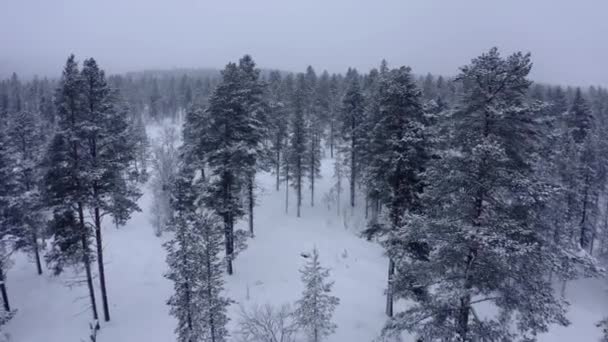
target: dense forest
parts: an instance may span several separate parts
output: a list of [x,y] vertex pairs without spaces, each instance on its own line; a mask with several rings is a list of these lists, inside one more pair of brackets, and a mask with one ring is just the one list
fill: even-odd
[[[518,52],[504,57],[494,47],[453,72],[456,76],[426,75],[382,60],[377,68],[364,72],[351,68],[342,74],[320,73],[310,66],[302,72],[259,69],[249,54],[222,69],[175,69],[107,75],[92,57],[81,62],[69,55],[59,79],[11,77],[0,82],[0,290],[2,297],[0,329],[20,312],[11,305],[11,288],[6,286],[15,254],[28,254],[33,273],[59,275],[70,270],[80,275],[69,285],[86,287],[91,320],[89,341],[95,341],[112,318],[112,299],[104,266],[104,219],[119,229],[140,209],[138,200],[149,186],[153,197],[151,224],[157,237],[166,235],[167,274],[174,290],[167,303],[176,322],[177,342],[221,341],[294,341],[304,337],[315,342],[324,340],[338,328],[331,318],[341,302],[323,258],[316,248],[301,255],[307,261],[301,270],[303,292],[293,306],[243,308],[235,331],[229,327],[229,307],[235,303],[224,291],[226,279],[241,272],[233,263],[247,247],[257,244],[255,222],[260,174],[272,174],[273,192],[281,192],[286,214],[303,219],[311,208],[331,204],[331,209],[365,217],[365,228],[357,232],[359,238],[379,244],[386,254],[384,303],[374,303],[386,312],[386,324],[378,334],[385,341],[395,341],[406,332],[420,341],[532,341],[555,325],[568,326],[566,291],[569,283],[580,278],[602,278],[608,261],[608,136],[608,90],[600,87],[583,88],[535,83],[531,81],[532,55]],[[331,191],[319,193],[322,160],[332,160]],[[150,125],[166,125],[158,140],[147,135]],[[599,316],[592,323],[608,337],[608,320]]]

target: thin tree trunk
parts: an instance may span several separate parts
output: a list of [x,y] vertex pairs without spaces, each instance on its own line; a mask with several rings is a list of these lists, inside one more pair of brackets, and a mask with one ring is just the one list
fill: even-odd
[[[229,212],[224,215],[224,224],[226,263],[227,271],[228,275],[233,275],[233,266],[232,261],[234,245],[233,242],[233,222],[232,213]],[[224,196],[226,204],[231,203],[231,174],[224,174]]]
[[35,230],[32,234],[34,252],[35,256],[35,260],[37,269],[37,273],[38,275],[42,275],[43,273],[38,243],[38,237]]
[[353,135],[351,145],[351,170],[350,185],[351,207],[355,208],[355,180],[356,174],[355,167],[356,163],[355,158],[355,144],[354,131],[354,127],[353,130]]
[[393,317],[393,310],[394,302],[392,284],[392,279],[395,272],[395,266],[393,261],[390,257],[389,259],[388,272],[387,282],[388,286],[387,285],[386,307],[385,312],[388,317]]
[[92,276],[89,254],[89,244],[88,240],[86,227],[84,219],[84,211],[82,203],[78,203],[78,210],[79,220],[81,231],[81,240],[83,251],[83,263],[85,267],[85,271],[87,280],[87,284],[89,292],[93,314],[94,321],[99,319],[98,315]]
[[316,145],[315,144],[316,138],[314,134],[313,135],[312,139],[311,137],[311,141],[312,147],[311,145],[310,166],[310,170],[311,192],[311,207],[314,207],[314,194],[315,172],[315,153],[314,153]]
[[330,138],[329,136],[330,142],[330,157],[333,158],[334,156],[334,119],[330,120]]
[[10,310],[10,306],[7,292],[6,281],[5,273],[3,268],[0,268],[0,291],[2,296],[4,309],[7,312],[11,311]]
[[280,151],[281,150],[277,149],[276,154],[276,191],[279,191],[280,189]]
[[299,157],[297,168],[297,180],[296,178],[297,184],[297,217],[300,217],[301,204],[302,200],[302,193],[301,189],[302,185],[302,165],[301,160]]
[[250,178],[248,181],[248,198],[249,220],[249,230],[252,237],[254,236],[254,193],[253,188],[254,180],[254,176],[250,176]]
[[585,176],[585,185],[583,201],[583,205],[580,226],[580,233],[579,242],[582,249],[587,249],[588,245],[587,229],[586,226],[588,197],[589,187],[589,176],[587,173]]
[[97,206],[94,210],[95,230],[97,249],[97,259],[99,271],[99,278],[102,298],[102,302],[104,314],[104,319],[106,322],[110,321],[110,317],[108,299],[106,284],[105,272],[105,268],[103,258],[103,247],[101,231],[101,221],[100,210]]
[[287,168],[286,172],[286,176],[285,195],[285,211],[286,215],[288,213],[289,203],[289,177],[288,173],[289,171]]

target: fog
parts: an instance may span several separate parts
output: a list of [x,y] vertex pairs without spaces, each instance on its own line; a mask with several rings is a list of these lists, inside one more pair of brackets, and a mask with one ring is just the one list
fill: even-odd
[[504,54],[519,50],[532,52],[535,66],[531,77],[540,82],[576,85],[608,85],[608,45],[605,40],[608,33],[608,3],[604,0],[535,0],[487,1],[403,0],[399,1],[323,0],[290,1],[278,0],[242,1],[162,0],[106,0],[102,1],[62,0],[3,0],[0,11],[0,75],[5,76],[14,71],[25,77],[37,75],[57,76],[68,54],[75,53],[80,60],[93,56],[110,73],[156,68],[205,67],[218,68],[246,53],[250,53],[261,67],[295,71],[302,70],[309,64],[320,70],[342,72],[350,66],[365,70],[377,65],[383,57],[392,65],[409,65],[419,74],[429,73],[451,75],[472,58],[493,46],[498,46]]

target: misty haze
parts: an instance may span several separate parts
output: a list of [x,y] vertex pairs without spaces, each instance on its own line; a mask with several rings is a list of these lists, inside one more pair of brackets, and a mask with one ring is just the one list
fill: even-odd
[[0,342],[572,342],[608,342],[608,99],[607,2],[599,0],[471,1],[409,0],[261,1],[153,0],[5,0],[0,10]]

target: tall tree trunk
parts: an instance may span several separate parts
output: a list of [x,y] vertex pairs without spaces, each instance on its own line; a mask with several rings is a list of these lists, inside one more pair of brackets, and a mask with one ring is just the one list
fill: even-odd
[[285,211],[286,215],[288,213],[289,203],[289,171],[290,170],[286,169],[285,196]]
[[85,271],[87,280],[87,284],[89,292],[93,314],[94,321],[99,319],[98,315],[92,276],[89,254],[90,250],[89,249],[88,235],[84,219],[84,213],[83,204],[79,202],[78,205],[78,210],[79,222],[81,230],[81,240],[83,251],[83,263],[85,267]]
[[355,158],[355,145],[354,130],[354,126],[353,128],[353,135],[351,143],[351,167],[350,188],[350,193],[351,207],[355,208],[355,192],[356,174],[355,167],[356,163]]
[[[105,267],[103,259],[103,248],[101,228],[101,220],[100,209],[95,206],[94,211],[95,231],[97,250],[97,258],[99,273],[99,278],[102,298],[102,302],[104,314],[104,319],[106,322],[110,321],[110,317],[108,299],[106,284],[105,271]],[[96,196],[97,191],[94,191]]]
[[390,259],[389,257],[388,274],[387,281],[388,287],[387,285],[386,307],[385,312],[388,317],[393,317],[393,310],[394,302],[392,285],[392,281],[395,271],[395,266],[394,262],[391,257]]
[[297,168],[297,174],[296,178],[297,186],[297,217],[300,217],[300,213],[302,198],[302,193],[301,189],[302,185],[302,167],[301,158],[298,159]]
[[[224,213],[224,226],[226,262],[227,272],[229,275],[233,275],[233,267],[232,260],[234,247],[233,236],[234,238],[233,225],[233,221],[232,212]],[[228,204],[232,202],[231,191],[231,174],[224,174],[224,195],[225,203]]]
[[253,189],[254,185],[254,177],[253,175],[249,177],[249,178],[247,186],[248,186],[248,200],[249,222],[249,230],[252,237],[254,236],[254,193]]
[[330,157],[333,158],[334,156],[334,120],[332,120],[334,119],[330,120],[330,134],[329,138],[330,146]]
[[32,235],[35,260],[37,269],[37,274],[41,276],[43,272],[41,264],[41,260],[40,255],[38,243],[38,238],[37,234],[35,230],[33,230]]
[[[209,248],[206,248],[206,253],[205,258],[207,273],[207,282],[209,283],[213,280],[211,260],[212,256],[210,255]],[[210,328],[211,342],[216,342],[216,333],[214,321],[214,311],[208,311],[209,315],[209,324]],[[207,294],[210,308],[211,307],[212,295],[212,291],[211,286],[207,286]],[[209,239],[209,236],[206,237]]]
[[580,224],[580,231],[579,242],[582,249],[587,249],[588,247],[589,239],[586,225],[587,223],[587,213],[589,186],[590,188],[589,179],[589,175],[588,172],[585,176],[585,185],[583,199],[583,205]]
[[[233,274],[232,255],[233,251],[232,238],[233,234],[232,233],[232,225],[230,221],[231,220],[228,216],[225,220],[224,225],[226,256],[226,264],[228,276]],[[226,215],[229,216],[231,215]]]
[[2,296],[4,309],[7,312],[11,311],[10,310],[10,306],[7,292],[5,272],[3,267],[0,267],[0,291]]
[[311,138],[311,145],[310,166],[310,171],[311,193],[311,207],[314,207],[314,192],[315,172],[315,155],[314,150],[315,152],[316,142],[315,144],[316,138],[314,132]]
[[279,191],[280,189],[280,151],[281,150],[277,149],[276,154],[276,191]]

